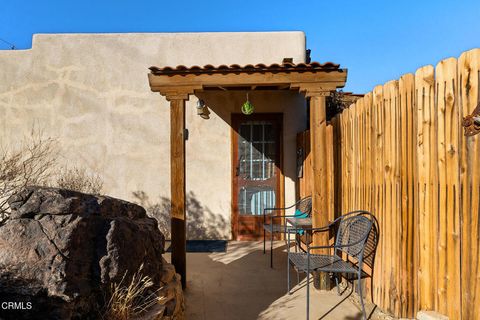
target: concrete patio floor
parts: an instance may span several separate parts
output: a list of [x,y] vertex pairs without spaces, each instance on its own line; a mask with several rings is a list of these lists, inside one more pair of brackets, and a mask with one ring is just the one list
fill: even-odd
[[[286,319],[305,319],[306,294],[304,274],[301,278],[301,283],[297,285],[296,273],[292,270],[291,277],[293,287],[291,295],[286,294],[286,254],[284,242],[276,242],[274,252],[274,270],[269,267],[269,251],[263,255],[263,242],[239,242],[233,241],[228,243],[227,252],[217,253],[187,253],[187,262],[186,318],[190,320],[224,320],[273,319],[277,320]],[[310,319],[317,319],[327,312],[347,295],[338,296],[335,289],[329,292],[320,292],[311,287]],[[348,320],[361,319],[361,313],[351,300],[347,299],[322,319],[340,319]]]

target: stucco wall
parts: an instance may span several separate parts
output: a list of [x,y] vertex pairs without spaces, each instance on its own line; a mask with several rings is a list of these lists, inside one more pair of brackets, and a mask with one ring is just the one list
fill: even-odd
[[[128,200],[135,200],[132,191],[144,191],[152,202],[160,201],[161,197],[168,198],[170,193],[169,134],[169,106],[163,97],[150,91],[147,80],[148,66],[221,64],[278,63],[285,57],[292,57],[297,64],[305,60],[305,35],[301,32],[274,32],[270,33],[191,33],[169,34],[84,34],[34,35],[32,50],[0,51],[0,122],[1,144],[14,144],[34,126],[43,130],[45,135],[57,137],[61,143],[63,164],[84,166],[100,174],[105,182],[105,193]],[[222,229],[215,236],[230,237],[231,173],[230,112],[237,112],[245,97],[244,93],[209,93],[204,98],[213,111],[209,120],[203,120],[195,114],[196,97],[191,97],[187,105],[187,126],[190,132],[190,138],[187,143],[187,192],[194,197],[193,210],[198,211],[191,218],[203,216]],[[295,133],[305,128],[305,101],[299,94],[287,92],[262,92],[249,95],[258,112],[284,112],[284,156],[286,203],[294,201]],[[208,221],[194,221],[198,224],[209,225]]]

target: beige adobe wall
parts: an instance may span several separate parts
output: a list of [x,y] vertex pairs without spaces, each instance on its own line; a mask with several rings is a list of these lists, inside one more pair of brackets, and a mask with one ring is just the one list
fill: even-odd
[[[147,76],[149,66],[181,65],[280,63],[284,57],[292,57],[296,63],[305,61],[305,36],[303,32],[253,33],[190,33],[146,34],[43,34],[34,36],[32,50],[0,51],[0,144],[14,144],[34,126],[43,129],[46,135],[60,138],[63,164],[84,166],[99,173],[105,179],[105,193],[116,197],[134,201],[132,191],[144,190],[152,202],[160,201],[160,197],[168,198],[170,193],[169,136],[169,106],[163,97],[150,91]],[[221,227],[221,233],[213,232],[215,236],[230,237],[231,173],[231,155],[229,116],[212,113],[210,120],[204,120],[194,114],[197,97],[191,97],[187,105],[187,125],[191,134],[187,146],[187,192],[192,192],[198,202],[195,210],[197,215],[217,217],[209,221]],[[254,93],[251,99],[259,111],[285,112],[284,125],[286,184],[286,203],[294,201],[295,132],[305,129],[305,101],[299,94],[288,93]],[[208,102],[218,104],[218,110],[237,111],[244,99],[244,93],[221,93],[209,93]],[[196,221],[197,229],[203,231],[202,222]]]

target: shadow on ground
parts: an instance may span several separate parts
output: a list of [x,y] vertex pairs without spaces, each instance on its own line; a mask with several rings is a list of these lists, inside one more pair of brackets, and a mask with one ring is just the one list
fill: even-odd
[[[187,260],[186,314],[188,320],[206,320],[227,319],[231,320],[268,319],[305,319],[305,279],[303,275],[300,279],[300,285],[293,288],[293,295],[286,295],[286,272],[287,268],[285,246],[283,242],[276,242],[274,256],[274,269],[269,268],[269,251],[264,255],[262,250],[263,246],[261,242],[239,242],[233,241],[229,243],[227,252],[205,253],[188,253]],[[311,290],[311,319],[317,319],[345,297],[336,295],[336,290],[329,292],[320,292]],[[353,320],[362,318],[359,310],[350,300],[346,300],[322,319]],[[296,273],[291,271],[292,285],[297,285]]]

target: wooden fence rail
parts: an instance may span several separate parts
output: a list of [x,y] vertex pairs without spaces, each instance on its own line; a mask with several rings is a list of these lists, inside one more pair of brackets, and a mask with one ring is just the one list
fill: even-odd
[[[377,87],[334,118],[328,127],[332,142],[329,158],[334,163],[331,174],[335,198],[331,205],[336,214],[361,209],[374,213],[378,220],[381,234],[374,273],[374,304],[398,317],[415,317],[418,310],[434,310],[455,319],[480,319],[480,140],[480,136],[464,137],[461,124],[462,118],[471,113],[479,101],[480,48],[462,53],[459,59],[451,58],[442,61],[435,66],[420,67],[414,74],[405,74],[401,78]],[[306,170],[299,193],[308,193],[308,173]]]

